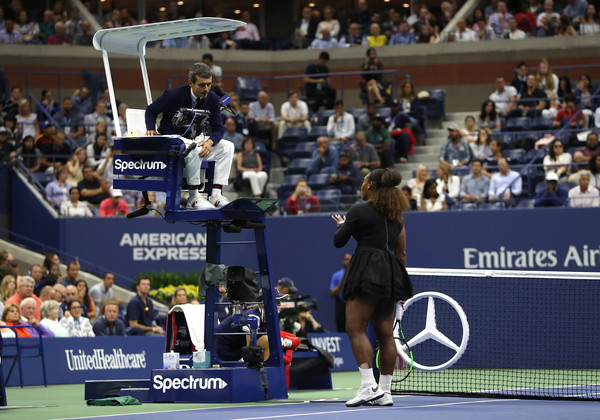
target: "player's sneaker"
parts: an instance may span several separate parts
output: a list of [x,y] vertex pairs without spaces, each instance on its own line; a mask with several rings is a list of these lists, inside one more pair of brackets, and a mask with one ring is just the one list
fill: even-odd
[[375,406],[393,406],[393,399],[391,393],[388,392],[384,392],[384,394],[382,397],[367,403],[364,405]]
[[214,194],[209,197],[209,201],[213,206],[217,208],[221,208],[228,204],[229,204],[229,200],[223,195],[219,193],[218,194]]
[[359,388],[355,397],[345,403],[347,407],[356,407],[378,399],[384,396],[384,392],[381,390],[377,384],[373,385]]
[[205,199],[201,197],[198,196],[194,198],[187,201],[189,202],[186,204],[186,208],[190,209],[201,210],[214,210],[215,207],[208,201]]

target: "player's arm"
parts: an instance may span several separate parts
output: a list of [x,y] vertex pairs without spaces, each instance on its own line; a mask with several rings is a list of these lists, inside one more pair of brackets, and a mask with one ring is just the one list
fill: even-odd
[[402,230],[398,236],[397,241],[395,252],[396,255],[403,263],[406,267],[406,232],[403,226]]

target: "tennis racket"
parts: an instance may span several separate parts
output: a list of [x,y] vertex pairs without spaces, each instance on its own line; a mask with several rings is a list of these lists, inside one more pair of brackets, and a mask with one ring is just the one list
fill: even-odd
[[[393,377],[393,382],[395,383],[404,381],[409,376],[413,369],[413,355],[403,333],[400,319],[396,318],[394,325],[394,339],[397,351]],[[376,354],[375,363],[376,367],[380,372],[380,351],[378,347]]]

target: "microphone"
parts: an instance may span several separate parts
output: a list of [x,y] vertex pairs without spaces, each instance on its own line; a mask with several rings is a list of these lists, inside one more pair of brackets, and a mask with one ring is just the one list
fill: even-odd
[[220,103],[221,107],[226,108],[235,115],[237,115],[235,112],[229,105],[231,103],[231,99],[229,95],[225,93],[221,87],[217,85],[214,85],[211,90],[217,94],[218,95],[220,99]]
[[139,209],[133,212],[127,214],[126,218],[129,219],[147,215],[149,212],[149,208],[145,206],[144,206]]

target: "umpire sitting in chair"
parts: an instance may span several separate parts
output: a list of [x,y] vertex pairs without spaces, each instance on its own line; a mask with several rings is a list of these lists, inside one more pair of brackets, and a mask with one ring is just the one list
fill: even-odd
[[[145,115],[146,131],[146,136],[171,134],[180,135],[186,138],[185,142],[188,147],[194,140],[198,146],[185,158],[186,164],[185,172],[189,186],[189,197],[187,207],[203,210],[221,208],[229,202],[222,194],[223,184],[227,186],[234,152],[234,144],[222,139],[224,131],[220,109],[219,96],[210,90],[213,78],[212,68],[203,63],[195,63],[190,67],[188,85],[166,90],[160,97],[147,107]],[[173,119],[181,108],[187,109],[192,108],[207,111],[209,129],[194,138],[190,132],[193,122],[187,127],[178,127],[174,125]],[[214,183],[211,195],[207,201],[199,196],[198,191],[200,184],[200,167],[203,159],[215,162]],[[155,128],[157,116],[162,113],[162,120],[157,132]],[[195,118],[202,114],[195,114]]]

